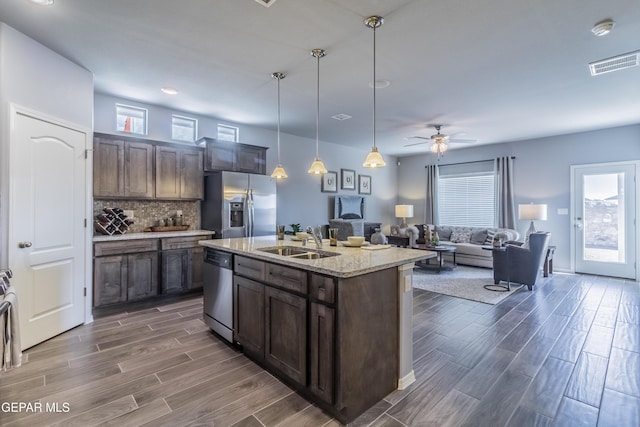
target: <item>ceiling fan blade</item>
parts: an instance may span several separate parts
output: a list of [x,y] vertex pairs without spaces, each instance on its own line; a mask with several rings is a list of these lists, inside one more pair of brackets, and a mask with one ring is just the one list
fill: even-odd
[[477,142],[477,140],[471,139],[450,139],[446,142],[453,143],[473,143]]
[[[424,141],[408,144],[404,145],[404,147],[414,146],[417,145],[426,144],[432,142],[429,140],[424,140]],[[425,138],[415,137],[416,138],[420,139],[424,139]]]

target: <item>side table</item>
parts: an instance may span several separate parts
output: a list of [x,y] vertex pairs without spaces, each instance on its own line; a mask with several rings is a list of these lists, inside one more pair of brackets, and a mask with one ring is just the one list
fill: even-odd
[[553,256],[555,252],[556,246],[549,246],[547,250],[547,251],[543,265],[543,277],[547,277],[550,275],[548,274],[553,274]]

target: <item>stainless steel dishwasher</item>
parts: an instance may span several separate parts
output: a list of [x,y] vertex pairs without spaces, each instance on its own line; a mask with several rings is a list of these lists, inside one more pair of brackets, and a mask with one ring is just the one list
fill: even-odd
[[231,343],[233,342],[233,255],[229,253],[209,248],[205,248],[204,255],[204,283],[203,287],[204,317],[204,321],[212,330]]

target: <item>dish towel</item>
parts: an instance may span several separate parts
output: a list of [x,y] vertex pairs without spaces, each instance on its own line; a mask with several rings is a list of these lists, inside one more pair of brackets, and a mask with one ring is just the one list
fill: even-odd
[[2,304],[8,304],[8,309],[0,318],[0,338],[2,341],[2,369],[5,370],[21,366],[22,356],[20,338],[17,297],[13,287],[9,286],[5,293]]
[[391,247],[391,245],[387,244],[383,245],[374,245],[364,246],[360,249],[367,250],[377,250],[386,249]]

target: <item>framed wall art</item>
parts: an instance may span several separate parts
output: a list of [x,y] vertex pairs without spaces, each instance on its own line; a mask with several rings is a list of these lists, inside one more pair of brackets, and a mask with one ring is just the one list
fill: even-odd
[[367,175],[358,175],[358,193],[361,194],[371,194],[371,176]]
[[341,189],[350,190],[355,190],[355,181],[356,175],[354,170],[345,169],[341,169]]
[[336,193],[338,189],[337,180],[337,172],[329,171],[322,176],[321,185],[321,191],[324,192]]

